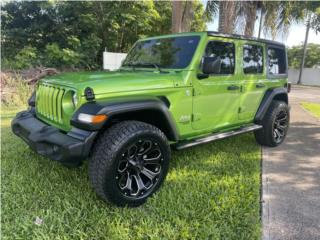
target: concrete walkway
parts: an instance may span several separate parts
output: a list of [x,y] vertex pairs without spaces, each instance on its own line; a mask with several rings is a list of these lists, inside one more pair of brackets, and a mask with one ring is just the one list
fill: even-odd
[[303,101],[320,103],[320,88],[302,87],[293,87],[292,91],[289,96],[291,108],[291,123],[287,138],[283,144],[276,148],[263,148],[263,171],[262,178],[263,190],[262,197],[263,203],[262,205],[263,239],[267,240],[272,239],[304,239],[309,240],[316,239],[320,239],[320,121],[311,115],[298,104]]

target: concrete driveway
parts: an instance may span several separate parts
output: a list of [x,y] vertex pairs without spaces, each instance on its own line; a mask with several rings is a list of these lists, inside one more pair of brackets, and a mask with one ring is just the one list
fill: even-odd
[[263,239],[304,239],[309,240],[316,239],[320,239],[320,121],[311,115],[298,104],[303,101],[320,103],[320,88],[304,87],[298,87],[294,86],[289,96],[291,108],[291,122],[289,131],[285,142],[280,146],[276,148],[263,148],[263,165],[262,182],[263,186],[262,197],[262,205]]

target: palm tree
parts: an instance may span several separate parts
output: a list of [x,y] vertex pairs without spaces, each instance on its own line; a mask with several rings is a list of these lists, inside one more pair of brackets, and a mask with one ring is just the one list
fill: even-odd
[[290,26],[295,23],[300,23],[306,20],[310,12],[316,12],[316,9],[320,7],[320,2],[316,1],[312,2],[313,1],[278,1],[280,2],[265,1],[263,2],[264,16],[264,20],[263,27],[266,35],[271,35],[273,39],[278,35],[282,33],[282,34],[286,35]]
[[264,31],[265,35],[271,35],[272,39],[274,39],[280,34],[286,35],[290,26],[294,23],[302,21],[306,16],[306,10],[310,10],[314,11],[320,6],[320,2],[284,1],[216,1],[208,0],[205,10],[205,13],[209,18],[215,15],[219,12],[219,32],[226,33],[231,33],[238,32],[247,36],[253,36],[255,24],[258,15],[260,15],[259,30],[259,38],[262,28]]
[[294,20],[298,18],[297,14],[292,7],[295,3],[290,2],[276,1],[239,1],[237,9],[237,28],[241,28],[243,25],[243,29],[240,32],[246,36],[252,37],[254,33],[254,29],[256,20],[258,19],[258,15],[260,15],[259,20],[259,36],[260,38],[261,29],[263,28],[266,34],[271,35],[273,39],[280,33],[286,34],[289,26],[292,24]]
[[192,6],[193,3],[189,1],[173,1],[172,4],[172,31],[173,33],[190,31],[192,19],[194,15],[193,9]]
[[219,13],[219,27],[218,31],[222,33],[229,33],[229,34],[233,33],[235,26],[237,14],[237,8],[238,2],[236,1],[220,1],[208,0],[205,7],[204,17],[209,20],[212,20],[215,15]]
[[244,22],[245,22],[244,27],[245,25],[244,31],[244,35],[252,37],[254,33],[254,31],[255,23],[258,18],[258,13],[260,10],[260,21],[261,19],[261,14],[263,11],[263,2],[261,1],[241,1],[243,2],[239,2],[238,11],[238,15],[242,17]]
[[233,33],[235,26],[237,14],[237,5],[238,5],[236,1],[220,1],[219,4],[219,32],[230,34]]

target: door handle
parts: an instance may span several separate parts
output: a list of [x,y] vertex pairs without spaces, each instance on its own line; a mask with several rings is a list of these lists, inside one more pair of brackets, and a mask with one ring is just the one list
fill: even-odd
[[264,88],[265,86],[266,85],[262,83],[258,83],[257,85],[256,83],[256,88]]
[[230,87],[229,85],[227,89],[232,91],[233,90],[237,90],[241,87],[234,85],[230,85]]

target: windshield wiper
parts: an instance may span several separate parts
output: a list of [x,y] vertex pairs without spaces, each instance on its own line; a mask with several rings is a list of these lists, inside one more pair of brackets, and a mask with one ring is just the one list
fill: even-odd
[[132,67],[132,70],[135,71],[135,65],[131,63],[129,63],[122,66],[124,67],[129,66],[127,67]]
[[158,64],[154,63],[147,63],[139,62],[137,63],[127,64],[127,65],[132,67],[134,69],[136,67],[152,67],[156,68],[159,72],[164,73],[167,71],[163,71]]

